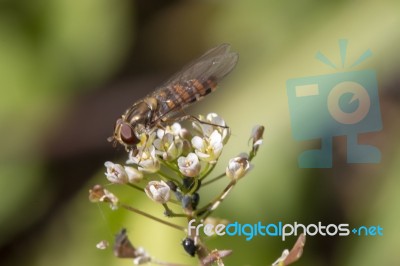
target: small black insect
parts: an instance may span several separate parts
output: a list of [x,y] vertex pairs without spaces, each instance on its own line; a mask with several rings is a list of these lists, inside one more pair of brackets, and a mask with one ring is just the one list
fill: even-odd
[[193,257],[194,257],[195,254],[197,250],[197,246],[195,244],[194,240],[188,237],[182,241],[182,246],[183,244],[184,249],[187,253]]

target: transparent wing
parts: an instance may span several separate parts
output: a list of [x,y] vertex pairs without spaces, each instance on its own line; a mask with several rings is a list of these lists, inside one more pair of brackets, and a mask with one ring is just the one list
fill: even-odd
[[235,52],[230,52],[230,44],[222,44],[209,50],[203,55],[187,65],[180,71],[174,75],[166,82],[160,87],[166,87],[169,85],[179,84],[192,79],[197,79],[201,82],[205,81],[212,77],[214,82],[218,83],[219,81],[232,71],[236,64],[238,60],[238,54]]

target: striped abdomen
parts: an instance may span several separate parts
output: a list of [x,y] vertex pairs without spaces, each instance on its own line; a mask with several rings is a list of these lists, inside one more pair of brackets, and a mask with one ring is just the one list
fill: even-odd
[[201,82],[197,79],[191,79],[193,80],[186,81],[179,84],[172,84],[167,87],[160,89],[154,92],[152,96],[158,100],[158,118],[166,115],[169,116],[173,115],[190,104],[200,100],[205,96],[215,90],[217,85],[213,80],[214,79],[209,79],[204,82]]

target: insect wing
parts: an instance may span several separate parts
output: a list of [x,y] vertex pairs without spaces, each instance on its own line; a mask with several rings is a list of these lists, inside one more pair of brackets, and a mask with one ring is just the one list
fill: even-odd
[[211,49],[197,59],[186,66],[180,71],[174,75],[154,92],[149,96],[155,98],[162,104],[158,110],[157,118],[165,116],[173,116],[177,111],[198,100],[215,89],[216,85],[228,74],[232,71],[236,64],[238,59],[238,53],[230,51],[230,44],[223,44]]
[[[218,46],[211,49],[204,54],[203,55],[187,65],[180,71],[175,74],[167,81],[160,87],[161,90],[172,85],[176,85],[180,84],[184,85],[185,82],[191,80],[197,80],[202,83],[211,78],[216,84],[220,81],[228,74],[232,71],[236,64],[238,60],[238,53],[230,51],[230,44],[222,44]],[[157,91],[152,94],[156,95]]]
[[209,50],[201,56],[195,60],[184,67],[164,84],[164,86],[170,84],[179,84],[184,82],[188,80],[197,79],[201,82],[203,82],[211,77],[213,77],[217,83],[218,82],[233,70],[238,60],[238,53],[230,51],[230,44],[222,44]]

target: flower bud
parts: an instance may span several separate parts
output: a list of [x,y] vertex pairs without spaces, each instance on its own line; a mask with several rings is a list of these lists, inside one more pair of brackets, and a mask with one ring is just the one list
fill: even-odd
[[226,169],[226,174],[230,179],[234,180],[238,180],[244,176],[248,171],[250,168],[250,163],[247,158],[243,157],[235,157],[229,161],[228,166]]
[[169,181],[166,182],[166,183],[170,188],[173,192],[176,192],[178,188],[178,187],[175,183],[175,182],[169,180]]
[[196,210],[198,204],[200,199],[200,195],[198,193],[194,193],[191,195],[188,194],[183,196],[181,200],[182,206],[184,209],[191,210]]
[[179,135],[181,139],[185,140],[189,140],[189,142],[192,138],[193,137],[190,131],[189,132],[186,128],[182,128]]
[[183,156],[187,156],[191,151],[192,153],[192,146],[190,142],[190,140],[184,139],[182,141],[182,154]]
[[255,125],[252,131],[252,133],[250,139],[251,141],[252,139],[252,153],[256,154],[260,145],[262,144],[263,140],[264,126],[260,125]]
[[141,172],[137,169],[133,167],[125,166],[124,168],[128,178],[129,183],[135,184],[133,183],[139,183],[143,178],[143,173]]
[[164,204],[165,203],[169,201],[170,197],[170,187],[163,181],[150,181],[146,187],[145,188],[145,192],[149,198],[156,202]]

